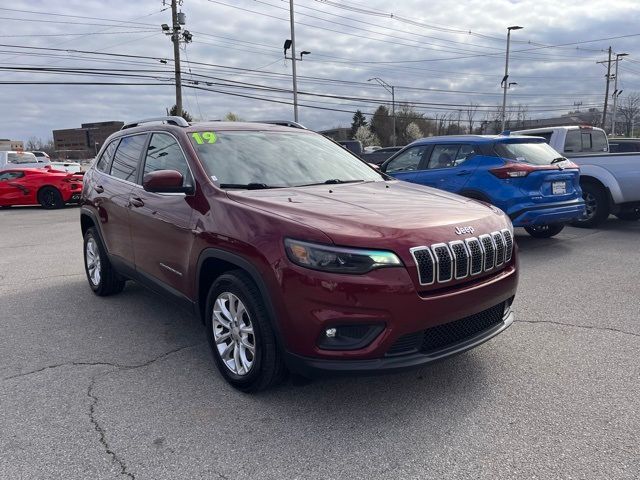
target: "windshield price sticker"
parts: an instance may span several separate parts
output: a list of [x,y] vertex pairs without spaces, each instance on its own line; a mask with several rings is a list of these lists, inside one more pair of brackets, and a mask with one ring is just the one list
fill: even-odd
[[211,131],[207,131],[203,132],[195,132],[191,134],[197,144],[201,145],[205,143],[213,144],[217,141],[217,137],[215,133]]

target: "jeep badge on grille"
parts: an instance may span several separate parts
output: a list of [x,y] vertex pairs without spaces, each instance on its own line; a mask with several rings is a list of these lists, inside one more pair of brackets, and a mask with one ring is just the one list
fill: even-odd
[[466,226],[464,227],[457,227],[455,228],[455,232],[457,235],[468,234],[466,233],[473,234],[474,232],[474,228],[470,226]]

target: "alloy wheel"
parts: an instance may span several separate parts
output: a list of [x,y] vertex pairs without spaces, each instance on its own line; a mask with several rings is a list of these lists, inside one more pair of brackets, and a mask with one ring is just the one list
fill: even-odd
[[101,261],[99,253],[99,248],[95,239],[92,237],[87,240],[85,251],[87,269],[89,278],[92,284],[96,287],[100,284],[101,276]]
[[222,292],[216,299],[214,303],[212,324],[214,341],[220,357],[227,368],[233,373],[239,376],[247,375],[251,370],[255,360],[256,342],[253,326],[248,311],[242,301],[235,294],[228,292]]
[[586,214],[585,215],[585,219],[589,219],[593,218],[596,213],[597,207],[597,200],[593,194],[589,192],[585,192],[583,196],[585,203]]

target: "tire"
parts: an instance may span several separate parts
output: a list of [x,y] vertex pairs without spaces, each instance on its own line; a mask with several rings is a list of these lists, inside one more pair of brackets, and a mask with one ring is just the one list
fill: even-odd
[[527,232],[530,235],[535,238],[550,238],[556,235],[561,232],[564,228],[565,224],[555,224],[551,225],[544,225],[528,227],[524,227]]
[[593,228],[608,218],[609,214],[609,203],[606,193],[603,188],[596,184],[591,182],[584,182],[581,186],[586,209],[586,213],[584,217],[578,220],[574,220],[571,224],[576,227],[585,228]]
[[45,186],[38,191],[37,199],[41,206],[46,209],[58,209],[64,207],[64,202],[61,194],[59,190],[54,187],[49,186]]
[[228,383],[238,390],[248,393],[264,390],[280,383],[286,375],[286,370],[262,295],[250,277],[241,270],[235,270],[222,275],[214,281],[208,293],[206,307],[206,322],[207,336],[217,368]]
[[84,236],[84,259],[85,271],[89,285],[93,292],[99,296],[109,296],[121,292],[125,284],[125,280],[118,274],[109,261],[106,251],[97,233],[95,228],[89,228]]
[[617,218],[624,221],[635,221],[640,220],[640,207],[639,209],[635,209],[625,210],[618,212],[616,215]]

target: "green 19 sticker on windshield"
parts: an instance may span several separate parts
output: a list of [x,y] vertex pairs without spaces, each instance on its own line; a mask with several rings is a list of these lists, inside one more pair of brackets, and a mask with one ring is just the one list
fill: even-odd
[[201,145],[205,143],[213,144],[217,141],[217,137],[215,133],[211,131],[207,131],[203,132],[195,132],[191,134],[197,144]]

